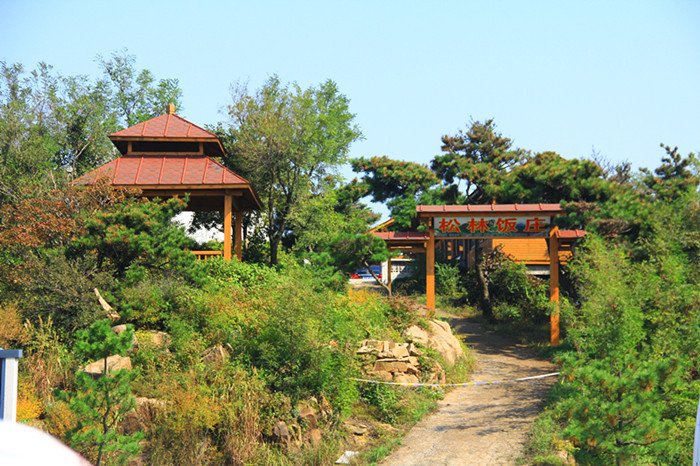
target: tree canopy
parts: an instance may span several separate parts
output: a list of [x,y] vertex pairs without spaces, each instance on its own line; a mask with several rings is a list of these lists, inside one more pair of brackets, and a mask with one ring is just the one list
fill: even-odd
[[263,199],[265,228],[270,244],[270,263],[276,264],[279,245],[290,228],[290,219],[301,202],[309,196],[321,195],[336,186],[338,167],[346,160],[351,144],[362,136],[349,109],[349,100],[339,92],[336,84],[329,80],[316,87],[303,88],[295,83],[283,85],[277,76],[272,76],[256,92],[250,92],[244,84],[232,87],[232,103],[228,106],[229,122],[228,155],[225,163],[250,181]]

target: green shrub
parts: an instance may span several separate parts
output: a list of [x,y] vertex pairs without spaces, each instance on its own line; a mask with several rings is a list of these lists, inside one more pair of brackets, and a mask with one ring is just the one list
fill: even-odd
[[445,263],[435,263],[435,271],[436,293],[443,294],[450,296],[455,296],[464,291],[463,282],[463,274],[458,266]]

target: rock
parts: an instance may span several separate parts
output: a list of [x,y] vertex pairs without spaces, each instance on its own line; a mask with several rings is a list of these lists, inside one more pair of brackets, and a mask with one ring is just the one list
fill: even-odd
[[127,328],[126,324],[120,324],[122,325],[117,325],[112,327],[112,329],[115,333],[115,334],[119,335],[125,331],[127,330]]
[[[405,337],[413,342],[438,351],[445,360],[447,362],[452,365],[460,358],[464,356],[463,351],[458,339],[452,334],[451,329],[448,323],[432,319],[427,320],[430,330],[429,332],[420,327],[414,325],[408,328],[404,333]],[[409,346],[409,354],[411,349]]]
[[411,340],[411,342],[420,344],[426,347],[429,347],[428,343],[429,341],[429,335],[427,331],[416,325],[414,325],[405,330],[404,335],[407,339]]
[[406,373],[408,374],[412,374],[416,376],[420,375],[421,371],[414,365],[409,365],[407,368]]
[[416,375],[408,374],[395,374],[394,377],[394,382],[399,383],[418,383],[420,382]]
[[135,397],[137,405],[135,409],[126,414],[124,421],[122,421],[121,426],[127,436],[139,431],[149,431],[160,411],[164,409],[166,402],[162,400],[144,397]]
[[168,333],[160,331],[145,331],[140,333],[147,335],[150,343],[157,348],[167,348],[171,344],[172,338]]
[[319,402],[319,408],[322,416],[326,417],[327,416],[332,414],[332,407],[330,403],[325,397],[324,395],[321,395],[321,398]]
[[216,345],[205,350],[202,356],[202,360],[206,365],[219,364],[225,362],[228,358],[228,352],[220,345]]
[[[119,335],[127,330],[127,325],[125,324],[121,324],[119,325],[113,326],[112,329],[115,333],[117,335]],[[132,347],[137,349],[138,345],[138,341],[136,336],[134,332],[134,334],[132,340]]]
[[428,347],[437,350],[449,364],[453,365],[459,358],[464,357],[464,353],[461,345],[458,339],[452,334],[451,329],[448,323],[431,319],[428,322],[431,327],[432,333]]
[[336,460],[335,464],[351,464],[352,460],[359,455],[359,452],[353,451],[346,451]]
[[393,380],[393,376],[390,372],[382,370],[383,371],[372,371],[368,372],[368,376],[371,378],[378,380],[385,381],[391,381]]
[[316,410],[309,407],[305,407],[299,411],[298,419],[303,422],[305,421],[307,426],[312,429],[318,428],[317,415]]
[[408,349],[410,356],[422,356],[423,354],[423,352],[419,349],[413,343],[409,343],[408,348]]
[[376,350],[377,351],[381,351],[383,348],[384,342],[379,340],[364,340],[361,342],[361,346]]
[[305,433],[304,434],[304,442],[307,442],[314,446],[321,442],[322,440],[322,436],[321,432],[318,428],[314,428]]
[[273,430],[273,435],[278,442],[286,444],[290,442],[291,436],[287,424],[283,421],[279,421],[274,425]]
[[408,357],[410,356],[407,344],[399,344],[392,348],[391,347],[390,354],[391,352],[391,357],[399,359]]
[[[131,370],[132,366],[130,358],[117,355],[113,355],[106,358],[107,366],[107,372],[109,373],[117,370],[124,369]],[[87,365],[83,369],[84,372],[91,375],[96,376],[102,375],[104,371],[105,359],[100,360]]]
[[395,359],[385,359],[379,360],[375,363],[373,370],[376,371],[399,372],[405,372],[408,367],[408,362]]

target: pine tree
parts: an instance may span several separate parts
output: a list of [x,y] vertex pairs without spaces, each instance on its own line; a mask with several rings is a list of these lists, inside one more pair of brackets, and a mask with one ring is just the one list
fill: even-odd
[[80,359],[88,361],[104,360],[103,374],[96,378],[82,371],[77,373],[75,381],[75,392],[57,392],[58,397],[69,401],[69,405],[78,420],[76,426],[67,433],[67,439],[72,446],[83,452],[96,454],[96,465],[100,465],[108,452],[114,452],[114,462],[123,463],[140,452],[141,448],[139,442],[144,436],[140,431],[132,435],[121,435],[116,427],[136,405],[131,389],[131,384],[137,375],[136,371],[124,369],[108,371],[107,357],[114,355],[124,356],[129,350],[132,344],[134,334],[131,328],[118,335],[113,331],[109,320],[96,321],[88,330],[77,331],[75,351]]

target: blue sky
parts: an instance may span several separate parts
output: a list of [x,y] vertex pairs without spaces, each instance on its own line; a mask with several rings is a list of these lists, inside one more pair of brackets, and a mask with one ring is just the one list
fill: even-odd
[[473,120],[494,119],[500,133],[513,139],[516,146],[536,152],[550,149],[568,158],[590,157],[594,150],[613,162],[628,160],[636,167],[657,167],[663,154],[658,143],[677,145],[683,154],[700,151],[700,1],[453,1],[431,2],[393,1],[132,1],[64,1],[0,0],[0,61],[21,63],[32,70],[40,60],[52,64],[62,74],[100,75],[95,58],[124,48],[137,57],[137,67],[150,69],[157,78],[178,78],[184,94],[184,117],[201,126],[226,119],[219,110],[229,102],[229,84],[246,80],[254,90],[275,72],[284,82],[295,81],[305,87],[333,79],[349,100],[366,139],[353,145],[352,157],[381,155],[424,163],[440,152],[440,137],[466,127]]

